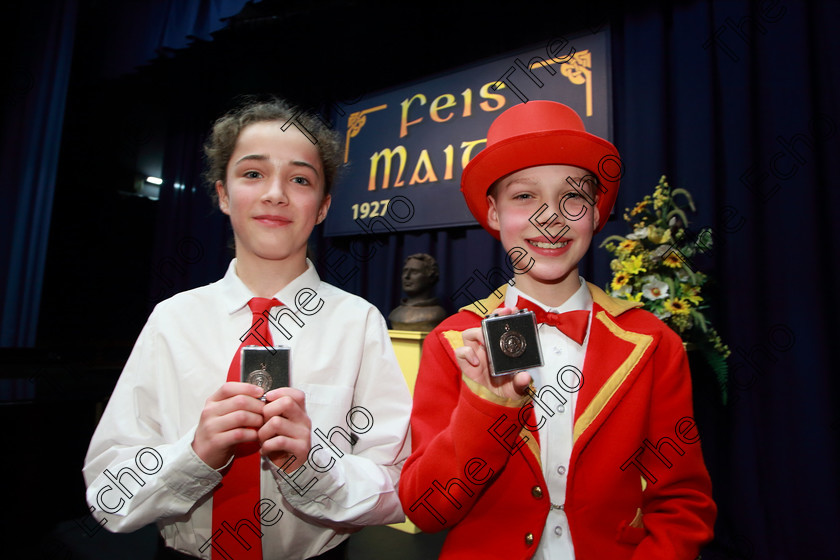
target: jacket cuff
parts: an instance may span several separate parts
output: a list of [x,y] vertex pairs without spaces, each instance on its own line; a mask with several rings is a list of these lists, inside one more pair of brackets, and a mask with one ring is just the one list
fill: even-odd
[[531,397],[527,394],[517,398],[503,397],[498,395],[486,387],[462,374],[462,378],[463,386],[469,389],[472,394],[480,399],[496,405],[511,408],[520,408],[530,401]]

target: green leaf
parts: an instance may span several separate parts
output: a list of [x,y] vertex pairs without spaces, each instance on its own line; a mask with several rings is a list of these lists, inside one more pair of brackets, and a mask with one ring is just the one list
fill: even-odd
[[611,241],[618,241],[619,243],[626,240],[626,238],[622,236],[616,235],[610,235],[610,236],[603,240],[599,247],[604,247],[606,243],[610,242]]
[[710,366],[714,373],[720,389],[722,401],[724,405],[727,403],[728,395],[728,363],[715,349],[704,344],[701,348],[704,358]]
[[683,262],[682,269],[688,274],[689,278],[688,283],[692,285],[696,285],[698,284],[697,280],[697,276],[693,270],[687,265]]
[[682,188],[672,189],[671,194],[672,198],[674,198],[678,195],[683,195],[686,199],[692,212],[697,212],[692,197],[688,191]]
[[675,297],[676,290],[674,280],[669,276],[665,276],[660,279],[662,280],[668,285],[669,289],[669,293],[671,297]]
[[665,218],[666,223],[675,215],[679,217],[682,221],[684,227],[688,227],[689,221],[686,215],[681,209],[675,208],[668,213]]
[[689,312],[692,317],[695,321],[695,324],[699,324],[699,325],[704,333],[707,333],[707,324],[706,326],[707,321],[705,317],[695,309],[690,309]]

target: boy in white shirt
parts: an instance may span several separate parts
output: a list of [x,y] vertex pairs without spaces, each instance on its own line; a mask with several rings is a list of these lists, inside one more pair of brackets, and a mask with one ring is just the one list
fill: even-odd
[[[404,519],[396,492],[401,467],[408,451],[405,446],[411,400],[380,313],[370,303],[321,281],[306,255],[307,241],[315,225],[324,221],[331,202],[329,191],[341,160],[338,139],[316,118],[279,101],[245,104],[217,121],[205,148],[209,163],[208,178],[222,211],[231,218],[237,254],[221,281],[173,296],[156,307],[139,337],[90,444],[84,467],[89,507],[107,530],[126,532],[156,522],[168,548],[159,552],[161,558],[339,558],[348,534],[364,525],[398,522]],[[291,347],[290,387],[265,392],[260,387],[239,381],[239,350],[242,345]],[[225,500],[242,500],[241,505],[221,505]]]

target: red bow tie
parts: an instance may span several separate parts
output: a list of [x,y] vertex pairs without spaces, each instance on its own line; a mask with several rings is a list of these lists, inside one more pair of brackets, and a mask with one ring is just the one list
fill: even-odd
[[520,296],[517,302],[516,307],[520,309],[527,309],[534,312],[537,323],[545,323],[558,329],[580,345],[582,345],[584,341],[588,325],[589,312],[582,310],[571,311],[563,313],[554,313],[544,311],[541,307],[530,301]]

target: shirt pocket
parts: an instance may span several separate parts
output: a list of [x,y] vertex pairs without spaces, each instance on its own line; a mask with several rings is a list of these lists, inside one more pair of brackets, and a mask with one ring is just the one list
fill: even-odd
[[[306,411],[312,423],[312,445],[321,444],[326,448],[318,453],[324,454],[329,449],[340,458],[342,453],[351,453],[357,439],[348,425],[346,418],[352,406],[354,391],[353,387],[348,387],[333,385],[309,384],[301,384],[297,387],[306,394]],[[317,454],[319,462],[323,464],[328,459]]]
[[336,385],[308,384],[299,384],[297,388],[304,392],[306,396],[306,406],[308,412],[311,405],[322,411],[330,411],[329,417],[334,418],[343,418],[349,411],[352,406],[354,388]]

